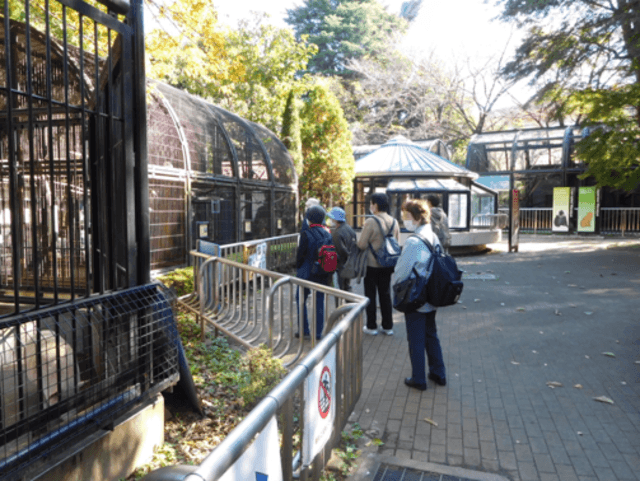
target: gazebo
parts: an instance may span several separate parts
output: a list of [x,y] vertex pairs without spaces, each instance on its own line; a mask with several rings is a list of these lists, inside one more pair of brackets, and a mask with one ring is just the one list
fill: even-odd
[[478,174],[439,156],[402,136],[398,136],[356,161],[355,170],[353,208],[353,224],[356,229],[362,227],[367,211],[371,194],[378,192],[386,193],[390,199],[391,214],[401,222],[402,231],[406,232],[402,224],[400,211],[403,202],[409,198],[425,198],[431,194],[439,196],[442,207],[448,215],[450,228],[452,232],[452,246],[482,245],[500,240],[501,233],[497,221],[498,197],[495,191],[477,182]]

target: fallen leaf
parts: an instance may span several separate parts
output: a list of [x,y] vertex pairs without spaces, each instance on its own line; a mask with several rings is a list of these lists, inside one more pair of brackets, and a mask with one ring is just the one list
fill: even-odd
[[581,431],[577,431],[577,433],[579,436],[583,436],[583,433]]
[[635,364],[640,364],[640,360],[636,361],[635,360]]
[[624,380],[623,382],[622,380],[621,385],[627,385],[627,384]]
[[544,332],[543,331],[539,331],[540,334],[544,334]]
[[611,399],[605,396],[600,396],[598,397],[594,397],[593,399],[597,401],[610,404],[614,404],[614,401]]
[[584,314],[587,315],[592,315],[593,313],[594,312],[585,311]]
[[577,287],[577,285],[573,284],[568,284],[568,287]]
[[558,309],[555,310],[555,315],[560,316],[562,315]]
[[515,365],[519,365],[520,363],[515,361],[511,361],[511,364]]
[[578,306],[574,304],[569,304],[570,307],[575,308]]
[[506,285],[510,285],[510,282],[505,282]]
[[591,358],[587,355],[585,355],[586,360],[587,359],[589,359]]
[[559,382],[554,381],[550,381],[546,383],[547,385],[547,386],[555,388],[556,387],[563,387],[563,384]]
[[573,387],[577,389],[583,389],[583,386],[580,384],[575,384]]
[[463,307],[461,308],[466,310],[468,308],[465,306],[461,306]]
[[603,352],[602,354],[608,357],[611,357],[615,358],[615,354],[611,352]]
[[424,418],[424,421],[432,425],[437,427],[439,425],[436,422],[429,418]]
[[525,311],[525,308],[521,307],[519,307],[515,310],[522,312]]
[[498,327],[497,329],[498,331],[502,331],[502,328]]
[[537,354],[537,351],[536,350],[532,350],[532,353]]
[[618,344],[621,342],[618,340],[614,341]]
[[481,301],[481,299],[474,299],[474,303],[475,301],[476,303]]
[[501,306],[505,306],[505,303],[501,303]]
[[567,270],[566,272],[565,270],[565,274],[569,274],[571,272]]

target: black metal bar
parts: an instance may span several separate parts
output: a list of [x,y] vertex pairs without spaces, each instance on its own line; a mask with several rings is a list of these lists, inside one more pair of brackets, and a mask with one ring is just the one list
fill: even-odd
[[110,286],[113,290],[119,288],[118,281],[118,267],[121,260],[118,256],[117,247],[118,242],[117,234],[120,230],[116,228],[115,221],[122,212],[114,212],[118,205],[115,187],[117,182],[116,173],[119,170],[116,162],[114,145],[116,140],[114,133],[114,120],[112,111],[113,101],[113,72],[112,43],[111,30],[107,30],[107,83],[105,91],[103,93],[103,99],[106,110],[107,117],[106,128],[106,145],[103,145],[103,150],[108,152],[105,164],[106,170],[102,172],[108,182],[107,189],[107,197],[105,198],[107,211],[107,225],[109,240],[110,276]]
[[34,128],[32,120],[33,116],[33,100],[32,96],[33,90],[33,79],[31,49],[30,22],[30,13],[29,2],[25,2],[25,21],[26,27],[25,31],[26,55],[26,85],[27,103],[29,112],[28,129],[29,157],[30,184],[31,198],[31,219],[32,255],[31,259],[35,296],[35,305],[36,309],[40,307],[40,297],[39,274],[40,261],[38,253],[38,240],[37,197],[35,181],[35,167],[34,143],[33,138]]
[[[52,69],[51,54],[51,36],[49,6],[49,0],[45,0],[46,60],[46,73],[47,95],[48,99],[47,104],[48,149],[50,176],[50,189],[52,193],[52,200],[50,208],[51,221],[55,227],[55,191],[55,173],[53,144],[53,125],[52,121],[53,113],[52,101],[53,95]],[[57,244],[57,233],[55,229],[52,229],[53,261],[54,297],[54,303],[58,304],[58,296],[57,281],[58,277],[57,266],[57,257],[55,254],[55,247]]]
[[19,241],[20,237],[18,231],[20,217],[17,196],[16,194],[19,188],[16,167],[16,150],[13,124],[13,112],[14,108],[13,89],[13,81],[14,61],[11,54],[12,37],[9,18],[10,19],[9,2],[4,1],[4,8],[5,57],[6,61],[5,64],[6,85],[8,94],[7,99],[8,129],[7,128],[8,142],[8,153],[7,157],[9,166],[9,199],[11,215],[12,257],[13,282],[14,300],[14,313],[20,313],[19,292],[20,268]]
[[126,15],[129,11],[131,7],[129,0],[98,0],[98,2],[108,7],[108,9],[116,13]]
[[[69,277],[71,296],[72,302],[75,298],[75,288],[74,269],[75,265],[73,253],[74,241],[73,229],[74,221],[74,212],[71,189],[71,185],[72,179],[70,165],[70,126],[69,119],[70,115],[69,106],[69,73],[68,66],[69,62],[67,33],[67,7],[63,6],[63,50],[64,54],[63,71],[65,99],[65,148],[67,183],[67,224],[68,246],[70,250],[70,264]],[[55,254],[55,249],[57,249],[57,241],[54,247],[54,261],[57,256]],[[56,297],[58,290],[56,278]],[[82,78],[78,81],[83,82]]]
[[[94,82],[95,92],[94,138],[92,149],[93,164],[94,168],[92,178],[94,185],[92,191],[93,197],[92,202],[94,206],[92,220],[92,232],[96,253],[95,277],[98,284],[96,290],[102,294],[107,290],[106,282],[107,276],[105,272],[107,268],[107,233],[105,227],[105,215],[104,208],[106,201],[106,196],[104,190],[104,179],[100,176],[105,170],[105,162],[103,144],[104,133],[102,127],[103,122],[99,114],[100,108],[100,89],[96,87],[100,85],[99,62],[95,62]],[[93,40],[95,55],[98,59],[98,24],[94,19],[94,36]]]
[[[76,11],[81,15],[88,17],[97,22],[105,26],[122,34],[131,33],[131,27],[119,21],[115,18],[103,12],[81,0],[55,0],[60,3]],[[97,51],[96,52],[96,58],[98,58]]]
[[[132,65],[128,60],[133,58],[132,45],[133,36],[120,36],[121,46],[119,94],[121,113],[123,120],[120,125],[120,135],[122,144],[120,160],[124,165],[118,170],[123,173],[124,195],[125,202],[124,206],[126,227],[126,257],[127,283],[128,287],[136,285],[138,276],[137,251],[137,235],[136,221],[141,210],[136,201],[138,196],[135,190],[141,187],[136,185],[136,153],[134,149],[134,130],[136,126],[134,121],[133,106],[134,99],[132,95],[134,91]],[[140,121],[146,122],[146,118]]]
[[134,67],[133,91],[135,104],[134,131],[134,148],[136,156],[135,168],[136,190],[137,219],[136,226],[137,230],[136,234],[138,245],[137,257],[138,271],[138,283],[143,284],[150,282],[150,268],[151,264],[150,251],[150,226],[148,164],[146,86],[144,34],[143,0],[133,0],[131,15],[131,24],[135,33],[135,37],[133,41],[132,56]]
[[84,15],[79,15],[80,56],[80,79],[81,101],[81,112],[82,126],[81,133],[82,165],[83,193],[84,225],[85,273],[85,296],[89,296],[91,292],[91,260],[92,258],[89,241],[89,221],[90,217],[89,200],[87,193],[89,186],[89,168],[86,147],[87,138],[85,138],[88,128],[86,116],[86,110],[84,72],[84,30],[83,25],[84,19]]

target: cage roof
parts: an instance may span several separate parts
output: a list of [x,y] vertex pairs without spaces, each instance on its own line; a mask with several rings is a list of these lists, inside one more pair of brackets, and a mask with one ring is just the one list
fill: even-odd
[[449,178],[414,179],[405,178],[401,178],[399,179],[392,179],[387,186],[387,192],[402,192],[406,191],[415,192],[441,191],[460,192],[469,192],[470,188],[453,179]]
[[356,161],[355,166],[356,177],[377,176],[406,176],[417,177],[421,176],[454,177],[463,177],[475,179],[478,175],[423,148],[403,136],[396,136],[367,155]]

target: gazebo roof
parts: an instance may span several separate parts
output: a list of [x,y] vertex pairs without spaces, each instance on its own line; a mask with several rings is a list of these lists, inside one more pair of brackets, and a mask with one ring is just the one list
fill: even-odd
[[355,166],[356,177],[379,176],[386,176],[398,177],[402,176],[421,177],[464,177],[472,179],[478,178],[477,174],[443,158],[419,146],[410,140],[402,136],[396,136],[369,154],[356,161]]

